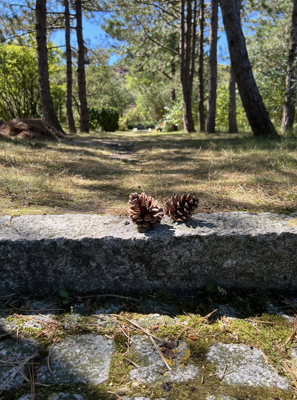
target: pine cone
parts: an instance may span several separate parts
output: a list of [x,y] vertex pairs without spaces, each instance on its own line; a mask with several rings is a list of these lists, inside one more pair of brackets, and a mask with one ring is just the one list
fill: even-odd
[[183,194],[179,196],[179,195],[172,196],[172,198],[166,202],[166,206],[165,213],[172,219],[176,221],[181,222],[188,220],[192,215],[195,210],[198,206],[199,201],[196,197],[189,194]]
[[159,207],[157,200],[156,200],[149,196],[149,197],[144,193],[139,194],[137,193],[131,193],[129,197],[129,204],[130,206],[129,215],[132,220],[137,226],[138,229],[142,230],[146,230],[156,226],[160,223],[162,219],[164,214],[163,209]]

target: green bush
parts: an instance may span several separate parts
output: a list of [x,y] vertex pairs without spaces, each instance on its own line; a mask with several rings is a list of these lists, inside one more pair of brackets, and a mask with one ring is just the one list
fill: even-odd
[[97,129],[99,126],[102,130],[106,131],[113,132],[119,129],[119,113],[117,109],[113,108],[101,108],[97,109],[91,108],[87,111],[89,111],[89,121],[90,127],[93,129]]

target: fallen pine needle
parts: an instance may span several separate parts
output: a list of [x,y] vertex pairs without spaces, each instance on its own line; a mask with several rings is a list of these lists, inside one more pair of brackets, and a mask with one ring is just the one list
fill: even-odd
[[285,347],[293,338],[297,330],[297,316],[294,321],[294,323],[291,335],[290,336],[282,346],[283,347]]
[[169,371],[173,370],[172,369],[168,364],[166,360],[156,343],[152,337],[150,337],[151,341],[152,341],[153,345],[160,356],[165,364]]
[[127,358],[125,358],[126,360],[137,368],[140,368],[140,366],[131,360]]
[[198,323],[203,320],[207,319],[210,316],[217,311],[217,309],[213,311],[209,314],[204,317],[201,318],[185,328],[179,333],[176,339],[177,340],[179,340],[180,337],[183,333],[194,325]]
[[51,374],[53,374],[51,369],[50,366],[50,355],[53,348],[56,342],[56,340],[54,340],[53,344],[52,344],[48,354],[47,361],[48,368]]
[[286,370],[290,376],[296,388],[297,388],[297,382],[293,372],[287,363],[283,360],[282,361],[282,362]]
[[112,316],[117,318],[121,318],[124,319],[141,331],[151,337],[159,341],[163,342],[163,340],[153,335],[145,329],[140,326],[134,322],[130,320],[125,317],[119,316],[115,314],[109,314]]

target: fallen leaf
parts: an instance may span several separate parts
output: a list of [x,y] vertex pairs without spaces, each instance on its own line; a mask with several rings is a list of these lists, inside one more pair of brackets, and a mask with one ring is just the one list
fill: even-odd
[[200,339],[191,335],[189,335],[189,339],[194,340],[198,340]]
[[89,308],[89,307],[91,300],[91,298],[89,298],[86,302],[85,306],[87,307],[85,308]]

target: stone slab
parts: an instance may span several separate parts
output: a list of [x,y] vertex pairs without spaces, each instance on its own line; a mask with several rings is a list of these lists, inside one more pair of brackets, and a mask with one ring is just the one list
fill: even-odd
[[43,365],[37,373],[37,380],[42,383],[47,384],[62,384],[85,383],[89,383],[97,385],[108,379],[110,363],[114,347],[114,342],[99,335],[90,334],[88,335],[80,335],[67,337],[56,344],[51,352],[50,363],[52,374],[50,372],[47,365]]
[[[47,400],[84,400],[84,398],[83,396],[78,394],[64,393],[53,393],[47,397]],[[30,394],[24,394],[26,395],[22,395],[18,400],[30,400],[32,399],[32,395]],[[34,400],[40,400],[41,398],[41,396],[37,394],[34,395]]]
[[266,213],[254,214],[243,212],[228,213],[198,214],[184,224],[175,224],[166,216],[159,227],[140,234],[134,225],[126,218],[112,216],[80,215],[75,214],[23,216],[13,218],[9,225],[9,216],[0,217],[0,260],[1,270],[0,295],[15,293],[28,293],[41,296],[56,294],[61,288],[78,293],[89,291],[120,293],[140,293],[167,290],[178,292],[194,292],[214,279],[220,287],[235,287],[275,288],[280,289],[297,288],[297,219],[295,215],[290,216]]
[[[156,351],[150,339],[142,336],[133,336],[133,345],[130,350],[130,354],[140,367],[133,369],[130,373],[130,377],[133,381],[142,382],[150,384],[156,384],[172,382],[186,382],[197,377],[199,372],[198,367],[193,365],[184,365],[188,362],[190,355],[190,351],[186,343],[180,341],[176,348],[173,346],[172,350],[168,349],[167,356],[164,354],[166,360],[172,369],[171,371],[167,370],[165,365],[159,354]],[[158,342],[158,345],[160,349],[160,343]]]
[[290,386],[287,380],[276,373],[273,368],[266,363],[264,357],[258,349],[242,344],[226,344],[220,343],[211,347],[207,355],[207,360],[217,365],[216,370],[217,375],[220,377],[225,373],[222,382],[232,385],[245,385],[255,387],[264,387],[277,388],[283,390],[289,390]]
[[25,381],[23,377],[14,367],[9,364],[9,362],[17,363],[19,370],[23,371],[27,374],[26,369],[20,367],[25,360],[36,353],[38,348],[38,344],[35,340],[23,339],[17,342],[9,339],[0,342],[0,392],[20,388]]

